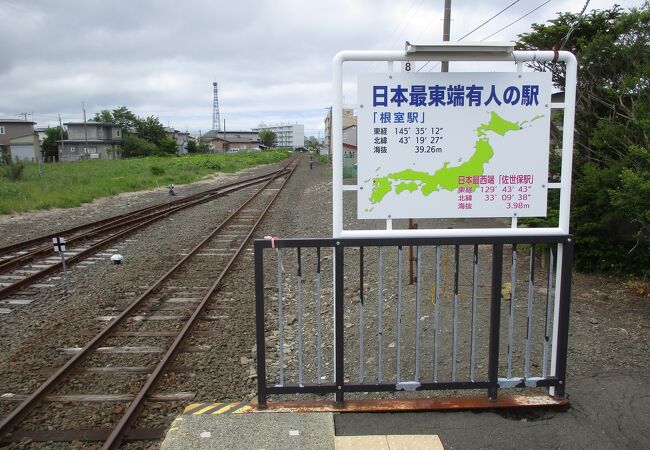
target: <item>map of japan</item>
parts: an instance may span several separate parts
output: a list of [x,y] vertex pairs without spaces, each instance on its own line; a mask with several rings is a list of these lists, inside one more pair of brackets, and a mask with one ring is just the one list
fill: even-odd
[[489,131],[504,137],[508,132],[516,132],[522,129],[524,125],[544,117],[540,115],[533,117],[530,121],[511,122],[501,117],[495,112],[491,112],[489,121],[480,125],[475,129],[476,137],[473,154],[465,161],[455,166],[450,166],[450,162],[444,162],[442,167],[432,173],[410,169],[406,169],[373,178],[372,183],[372,191],[369,198],[370,205],[375,205],[381,202],[389,193],[393,192],[398,195],[405,191],[410,192],[420,191],[422,195],[426,197],[439,190],[454,191],[460,187],[459,177],[478,176],[484,175],[486,166],[494,156],[494,149],[490,142]]

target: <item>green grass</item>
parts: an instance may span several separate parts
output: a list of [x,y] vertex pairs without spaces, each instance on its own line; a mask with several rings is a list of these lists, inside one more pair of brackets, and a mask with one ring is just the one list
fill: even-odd
[[26,164],[21,180],[12,181],[0,173],[0,215],[37,209],[48,209],[54,207],[64,208],[75,207],[98,198],[113,196],[122,192],[129,192],[167,186],[170,182],[179,185],[192,182],[215,172],[233,172],[252,166],[280,161],[288,156],[287,152],[272,151],[268,152],[233,154],[188,155],[175,157],[154,157],[118,160],[91,160],[61,163],[47,163],[44,169],[45,174],[42,186],[39,177],[38,164]]

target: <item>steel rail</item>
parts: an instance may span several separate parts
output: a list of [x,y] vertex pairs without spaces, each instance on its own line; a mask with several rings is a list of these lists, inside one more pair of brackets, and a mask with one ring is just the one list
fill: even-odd
[[[87,249],[73,256],[66,258],[66,264],[72,265],[96,253],[114,241],[127,236],[137,230],[162,219],[181,210],[207,202],[236,191],[256,184],[264,181],[264,179],[227,187],[225,190],[212,194],[211,198],[200,199],[193,202],[187,203],[153,214],[149,217],[134,219],[135,225],[111,235],[97,242]],[[9,295],[28,286],[43,277],[49,274],[54,273],[62,269],[62,262],[58,262],[40,271],[15,282],[10,285],[0,289],[0,299],[4,298]],[[269,176],[276,178],[282,174],[285,170],[281,170]],[[113,226],[116,228],[123,226],[130,222],[125,223]],[[51,247],[47,248],[51,251]]]
[[[236,183],[222,185],[218,187],[166,202],[153,205],[121,214],[70,228],[53,233],[8,245],[0,248],[0,255],[2,255],[18,250],[37,245],[45,241],[47,242],[54,237],[65,236],[85,229],[102,226],[127,217],[135,215],[139,213],[145,213],[169,205],[178,204],[189,201],[216,190],[236,184]],[[248,179],[242,181],[247,181],[264,178],[277,172],[272,172]],[[279,170],[285,170],[284,168]]]
[[[39,244],[43,245],[28,252],[0,262],[0,273],[42,255],[51,254],[53,250],[50,238],[62,236],[67,237],[68,243],[91,238],[101,233],[161,213],[189,203],[193,205],[198,201],[209,201],[219,196],[224,195],[222,191],[245,183],[246,187],[261,182],[285,169],[283,168],[278,171],[229,184],[224,185],[174,201],[155,205],[109,218],[83,225],[11,245],[0,249],[0,255],[27,248]],[[83,232],[79,234],[68,235],[81,231]]]
[[135,300],[78,352],[72,357],[13,410],[0,420],[0,441],[6,435],[31,412],[38,403],[64,380],[68,375],[76,370],[79,365],[92,355],[93,351],[121,325],[154,291],[192,257],[199,249],[231,220],[239,210],[255,198],[267,185],[280,176],[278,171],[278,176],[271,179],[236,211],[227,218],[219,225],[204,239],[200,242],[184,257],[163,275],[140,296]]
[[[127,410],[104,444],[102,449],[114,449],[118,448],[144,405],[146,397],[159,380],[168,364],[174,359],[183,341],[190,333],[204,309],[237,258],[245,247],[260,223],[280,193],[295,170],[295,164],[271,200],[261,213],[242,242],[203,298],[192,315],[187,321],[172,344],[147,380],[145,384],[132,402]],[[239,213],[246,205],[245,203],[233,216]]]

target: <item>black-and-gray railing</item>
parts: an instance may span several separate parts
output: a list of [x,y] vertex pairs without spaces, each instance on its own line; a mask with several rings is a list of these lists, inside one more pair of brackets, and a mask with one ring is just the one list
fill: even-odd
[[[337,402],[343,402],[345,392],[374,392],[473,389],[486,389],[490,399],[496,399],[498,388],[525,387],[549,387],[551,395],[564,396],[573,247],[572,236],[503,237],[352,239],[265,239],[255,241],[255,259],[258,403],[264,405],[269,394],[334,393]],[[403,267],[409,245],[415,248],[415,283],[407,284]]]

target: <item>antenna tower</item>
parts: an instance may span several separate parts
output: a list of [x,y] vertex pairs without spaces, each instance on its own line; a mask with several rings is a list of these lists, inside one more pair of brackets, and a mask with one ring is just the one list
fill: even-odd
[[217,82],[213,82],[214,99],[213,100],[213,120],[212,129],[216,131],[221,131],[220,120],[219,106],[218,97],[218,87]]

